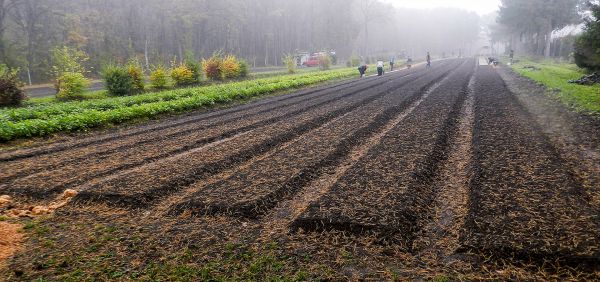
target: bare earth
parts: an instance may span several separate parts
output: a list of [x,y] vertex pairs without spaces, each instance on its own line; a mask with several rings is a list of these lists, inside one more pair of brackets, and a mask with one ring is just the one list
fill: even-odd
[[[598,187],[598,119],[570,112],[540,94],[545,90],[528,86],[506,70],[477,65],[473,59],[454,59],[436,62],[431,70],[420,67],[369,78],[313,88],[240,106],[89,137],[0,153],[0,195],[10,195],[16,203],[0,210],[12,222],[27,224],[27,240],[0,272],[0,278],[19,281],[40,278],[75,281],[96,278],[102,280],[386,280],[428,279],[457,280],[600,280],[600,211]],[[13,219],[16,209],[27,210],[34,206],[53,207],[42,218],[28,213]],[[72,199],[64,200],[67,188],[79,192]],[[564,113],[558,118],[547,111]]]

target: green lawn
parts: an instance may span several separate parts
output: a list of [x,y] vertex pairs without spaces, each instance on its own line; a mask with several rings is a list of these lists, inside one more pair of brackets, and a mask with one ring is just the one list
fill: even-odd
[[[573,64],[561,64],[548,61],[536,62],[529,60],[521,60],[512,66],[513,70],[522,75],[540,83],[548,87],[550,95],[557,98],[562,102],[578,111],[594,114],[600,114],[600,85],[586,86],[568,83],[569,80],[578,79],[587,73]],[[524,68],[526,66],[531,66],[541,69],[536,70]]]

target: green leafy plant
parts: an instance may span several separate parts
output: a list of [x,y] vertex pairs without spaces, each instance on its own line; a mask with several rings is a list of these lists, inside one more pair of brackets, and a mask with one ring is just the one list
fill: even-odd
[[133,79],[126,67],[112,65],[105,68],[102,73],[103,78],[105,82],[106,88],[110,95],[117,96],[124,96],[132,94],[135,90],[134,83]]
[[18,69],[11,69],[4,64],[0,64],[0,106],[19,106],[26,97],[24,92],[19,88],[23,85],[18,76]]
[[89,85],[89,81],[85,78],[83,74],[75,72],[66,72],[59,77],[57,81],[58,90],[58,94],[56,96],[57,99],[62,101],[82,99],[83,94]]
[[150,76],[150,82],[151,86],[155,89],[166,89],[168,86],[168,79],[167,72],[165,68],[161,66],[157,67],[156,67],[154,71],[153,70]]
[[[148,118],[167,113],[171,114],[188,111],[220,103],[226,103],[240,99],[245,99],[278,91],[293,89],[331,80],[355,76],[355,69],[345,69],[332,71],[281,76],[255,80],[200,87],[179,89],[153,93],[149,93],[132,96],[112,97],[103,99],[65,102],[46,103],[23,108],[8,108],[0,109],[0,141],[4,141],[35,136],[43,136],[60,132],[70,132],[88,129],[113,124],[117,124],[140,118]],[[75,74],[79,80],[86,79],[80,74]]]
[[289,74],[292,74],[296,72],[296,60],[294,56],[290,54],[286,54],[282,59],[283,62],[286,67]]

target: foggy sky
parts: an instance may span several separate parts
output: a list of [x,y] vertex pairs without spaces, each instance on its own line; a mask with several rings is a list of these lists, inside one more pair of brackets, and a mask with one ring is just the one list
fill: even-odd
[[424,9],[440,7],[454,7],[463,9],[475,12],[481,15],[484,15],[498,10],[501,0],[384,0],[384,2],[392,3],[397,7],[402,7]]

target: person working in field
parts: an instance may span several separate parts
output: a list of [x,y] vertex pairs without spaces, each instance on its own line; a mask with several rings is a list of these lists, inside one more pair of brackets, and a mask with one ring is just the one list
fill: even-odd
[[427,52],[426,60],[427,62],[427,66],[425,67],[430,68],[431,66],[431,57],[429,52]]
[[377,63],[377,68],[378,76],[382,76],[384,73],[384,62],[381,60],[380,59]]
[[365,74],[367,69],[368,69],[368,66],[365,64],[360,66],[359,65],[358,69],[361,78],[364,77]]

